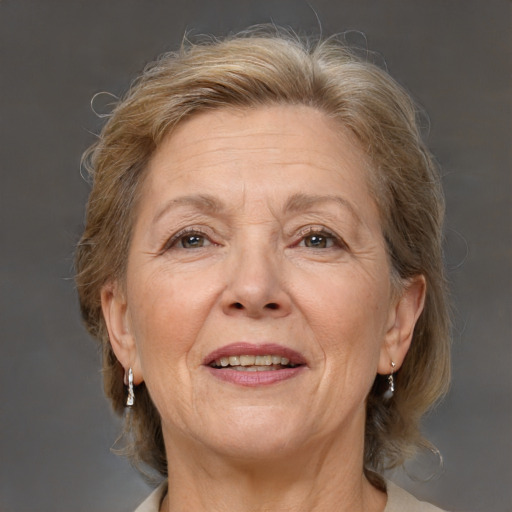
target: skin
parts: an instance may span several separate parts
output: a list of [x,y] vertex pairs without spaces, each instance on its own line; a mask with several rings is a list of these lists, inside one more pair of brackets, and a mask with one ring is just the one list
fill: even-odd
[[[391,287],[389,263],[377,208],[366,181],[371,164],[350,133],[313,108],[298,106],[275,106],[255,109],[223,110],[200,114],[185,122],[161,144],[151,160],[138,207],[124,283],[111,282],[102,290],[102,305],[114,351],[125,369],[133,368],[136,385],[144,380],[161,417],[169,468],[169,490],[161,511],[383,511],[387,496],[370,485],[363,475],[365,400],[377,373],[390,374],[392,360],[398,370],[408,350],[414,325],[423,307],[425,284],[421,275],[409,282],[398,292]],[[241,341],[254,344],[276,343],[301,353],[307,364],[292,378],[269,385],[247,387],[220,380],[203,363],[209,353],[228,344]]]

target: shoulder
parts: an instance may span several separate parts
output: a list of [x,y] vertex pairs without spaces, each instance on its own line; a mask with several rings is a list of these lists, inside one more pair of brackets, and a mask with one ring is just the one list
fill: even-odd
[[387,487],[388,501],[384,512],[445,512],[435,506],[425,502],[421,502],[413,496],[395,484],[387,480],[386,485]]
[[167,484],[168,483],[164,482],[152,492],[145,501],[138,506],[135,512],[158,512],[160,508],[161,503],[166,493],[167,489]]

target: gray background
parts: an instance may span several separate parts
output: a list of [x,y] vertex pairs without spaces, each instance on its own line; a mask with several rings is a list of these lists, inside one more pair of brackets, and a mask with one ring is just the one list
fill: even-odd
[[[510,2],[506,0],[329,0],[294,1],[162,0],[148,1],[122,0],[52,1],[0,0],[0,230],[1,236],[0,301],[0,512],[131,511],[149,489],[126,461],[109,453],[119,427],[102,395],[97,348],[81,327],[72,277],[72,251],[81,229],[87,187],[79,175],[79,158],[102,123],[90,111],[89,100],[98,90],[121,94],[147,61],[178,44],[186,29],[221,34],[255,23],[271,21],[318,33],[317,12],[325,34],[349,30],[360,31],[351,33],[348,39],[382,54],[392,75],[405,85],[431,116],[429,143],[442,166],[448,203],[447,258],[455,312],[453,389],[447,399],[425,422],[427,434],[444,455],[445,467],[442,477],[424,484],[396,475],[411,490],[450,509],[483,512],[512,511],[511,273],[510,72]],[[433,468],[427,467],[410,466],[412,474],[425,478]]]

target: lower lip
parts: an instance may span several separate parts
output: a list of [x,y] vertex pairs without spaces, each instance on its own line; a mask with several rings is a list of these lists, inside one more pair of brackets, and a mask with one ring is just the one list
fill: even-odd
[[246,371],[240,371],[229,369],[217,369],[210,367],[206,367],[209,372],[215,377],[223,381],[242,386],[253,387],[269,385],[293,378],[299,374],[304,370],[305,366],[300,366],[293,368],[286,368],[279,370],[250,372]]

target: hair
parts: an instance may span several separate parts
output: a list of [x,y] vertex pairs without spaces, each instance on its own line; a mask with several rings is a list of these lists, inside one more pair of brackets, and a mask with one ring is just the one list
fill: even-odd
[[[369,183],[378,207],[390,262],[392,281],[398,288],[414,276],[423,275],[427,284],[424,309],[416,325],[411,346],[402,366],[395,374],[395,395],[387,402],[382,396],[388,379],[378,374],[367,400],[364,465],[367,476],[401,464],[420,447],[428,446],[420,431],[420,418],[447,390],[449,379],[450,321],[442,254],[442,233],[444,202],[437,166],[422,141],[419,111],[407,93],[384,71],[350,49],[336,37],[314,41],[274,27],[258,27],[220,40],[209,39],[193,44],[185,39],[179,51],[165,54],[147,67],[112,111],[96,142],[83,157],[93,182],[87,206],[85,230],[76,250],[76,280],[83,319],[88,330],[102,344],[105,391],[117,413],[123,415],[126,391],[123,381],[124,370],[113,353],[101,308],[100,290],[108,283],[123,282],[138,197],[149,160],[162,141],[183,121],[198,113],[228,108],[251,108],[273,105],[305,105],[320,111],[353,133],[371,162]],[[133,461],[147,464],[165,476],[167,465],[159,415],[143,382],[135,388],[136,402],[129,415],[124,415],[133,440],[131,456]]]

